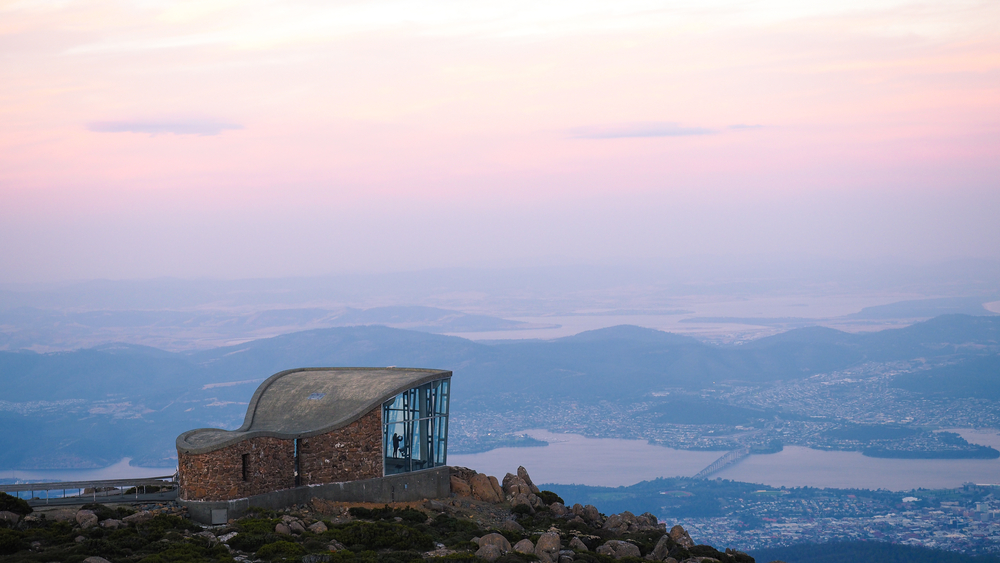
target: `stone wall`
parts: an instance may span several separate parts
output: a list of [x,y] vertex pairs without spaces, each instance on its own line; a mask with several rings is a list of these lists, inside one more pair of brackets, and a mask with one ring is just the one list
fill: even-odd
[[[245,497],[294,486],[294,441],[270,437],[255,437],[203,454],[190,454],[178,453],[179,498],[189,500],[225,500]],[[243,454],[248,454],[248,479],[243,481]]]
[[[178,453],[180,499],[194,501],[222,501],[248,497],[295,487],[295,440],[269,437],[253,437],[208,453],[190,454]],[[321,435],[300,439],[300,485],[306,485],[376,478],[382,476],[381,427],[381,408],[377,407],[348,426]],[[243,454],[248,454],[247,479],[243,478]]]
[[383,473],[381,408],[376,408],[348,426],[320,435],[302,439],[300,446],[300,485],[307,485],[360,480],[381,477]]

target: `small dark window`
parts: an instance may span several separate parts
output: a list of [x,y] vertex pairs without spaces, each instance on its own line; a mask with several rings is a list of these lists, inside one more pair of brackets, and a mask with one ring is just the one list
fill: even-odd
[[249,454],[242,454],[241,459],[242,457],[242,477],[243,481],[249,481]]

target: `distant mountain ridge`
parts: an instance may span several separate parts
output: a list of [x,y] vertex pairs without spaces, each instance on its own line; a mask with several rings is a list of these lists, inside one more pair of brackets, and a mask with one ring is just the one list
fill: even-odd
[[[173,436],[186,429],[203,426],[227,427],[239,424],[256,381],[288,368],[322,366],[387,366],[432,367],[454,371],[453,407],[458,411],[477,402],[494,406],[515,405],[528,396],[595,404],[607,400],[635,401],[667,388],[697,390],[724,381],[758,382],[796,379],[874,361],[882,362],[920,358],[974,366],[986,362],[974,384],[984,389],[1000,390],[1000,377],[987,368],[1000,351],[1000,317],[948,315],[905,328],[865,334],[852,334],[816,327],[798,329],[738,346],[710,345],[688,337],[632,326],[611,327],[548,341],[516,341],[493,346],[461,338],[378,326],[315,329],[194,353],[173,353],[136,345],[103,345],[95,348],[58,353],[0,352],[0,427],[13,430],[0,437],[0,467],[11,467],[57,454],[69,461],[83,455],[112,463],[126,446],[165,457],[171,456]],[[121,444],[100,445],[101,432],[121,437]],[[945,386],[960,380],[945,377]]]

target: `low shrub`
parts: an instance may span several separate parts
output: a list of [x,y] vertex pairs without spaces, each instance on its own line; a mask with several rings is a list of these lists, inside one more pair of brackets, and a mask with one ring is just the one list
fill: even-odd
[[542,490],[537,494],[543,501],[547,505],[557,502],[562,504],[566,504],[560,496],[553,492],[546,490]]
[[297,558],[306,554],[306,550],[298,544],[287,540],[280,540],[263,546],[256,551],[256,556],[264,559],[275,560],[285,560],[291,558]]
[[276,525],[282,520],[276,518],[245,518],[237,522],[237,528],[239,532],[244,533],[259,533],[257,534],[273,533]]
[[0,529],[0,554],[5,555],[10,555],[27,548],[27,546],[22,539],[21,534],[12,530],[4,529]]
[[274,533],[259,533],[253,532],[249,533],[241,532],[236,536],[229,540],[228,545],[232,548],[240,551],[253,553],[257,551],[265,545],[280,540],[281,536]]
[[9,511],[23,516],[31,513],[33,510],[30,506],[27,501],[0,491],[0,511]]
[[434,549],[434,541],[430,535],[413,528],[394,523],[382,522],[363,522],[359,521],[337,526],[333,528],[326,533],[354,551],[390,549],[400,551],[426,551]]
[[350,515],[356,518],[377,521],[392,520],[399,518],[404,521],[418,524],[426,522],[428,518],[426,514],[413,508],[395,509],[387,505],[382,508],[368,509],[361,507],[351,507],[348,511]]
[[481,536],[482,532],[476,524],[468,520],[457,519],[451,516],[442,514],[433,519],[429,524],[427,530],[436,537],[434,538],[450,547],[463,542],[468,542],[474,537]]

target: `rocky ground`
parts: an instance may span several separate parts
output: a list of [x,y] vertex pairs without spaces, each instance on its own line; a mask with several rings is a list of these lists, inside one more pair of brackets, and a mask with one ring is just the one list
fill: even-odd
[[452,498],[386,505],[343,503],[320,500],[281,511],[251,510],[250,515],[221,526],[202,527],[187,519],[182,509],[172,504],[105,507],[94,503],[77,507],[33,511],[21,500],[0,497],[0,561],[123,563],[295,561],[305,563],[406,563],[418,560],[435,562],[560,563],[755,563],[746,553],[695,544],[679,524],[669,530],[651,514],[600,514],[594,506],[567,505],[556,494],[536,488],[524,467],[500,480],[465,468],[452,469]]

